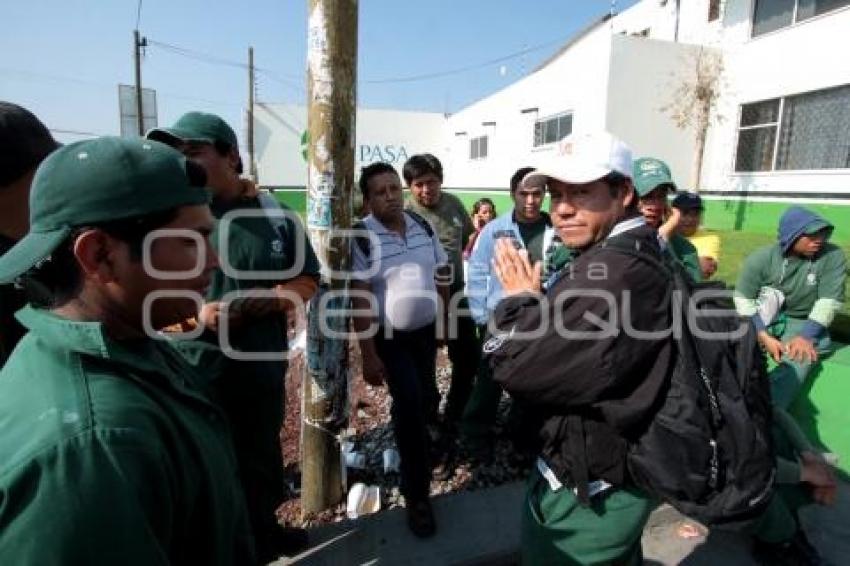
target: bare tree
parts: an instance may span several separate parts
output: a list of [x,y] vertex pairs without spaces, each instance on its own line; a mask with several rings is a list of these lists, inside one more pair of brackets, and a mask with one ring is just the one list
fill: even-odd
[[700,188],[702,168],[708,129],[712,122],[719,123],[723,121],[723,117],[717,111],[717,102],[723,87],[723,73],[724,67],[722,53],[716,49],[702,47],[691,53],[683,75],[676,77],[677,83],[673,91],[671,101],[661,109],[668,113],[678,128],[693,131],[695,138],[695,144],[691,171],[690,186],[697,192]]

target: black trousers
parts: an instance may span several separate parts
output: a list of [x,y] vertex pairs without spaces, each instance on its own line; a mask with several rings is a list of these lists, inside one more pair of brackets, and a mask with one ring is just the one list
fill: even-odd
[[385,367],[387,374],[387,384],[392,400],[391,417],[401,461],[401,490],[406,499],[415,501],[427,498],[430,490],[431,470],[428,454],[428,441],[427,425],[436,423],[439,397],[435,379],[435,367],[436,347],[435,326],[433,323],[412,331],[391,330],[392,336],[386,337],[385,327],[380,328],[375,340],[377,352]]
[[[476,325],[470,316],[452,312],[450,324],[454,329],[450,328],[447,342],[449,359],[452,365],[451,380],[444,417],[447,424],[454,426],[458,424],[463,415],[471,394],[481,356],[481,343],[479,339]],[[464,297],[458,304],[458,310],[468,311],[468,300]]]

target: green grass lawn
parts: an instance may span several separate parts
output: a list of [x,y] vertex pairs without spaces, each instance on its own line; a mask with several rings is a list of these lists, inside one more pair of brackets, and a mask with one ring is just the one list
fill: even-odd
[[[718,266],[718,272],[715,278],[724,281],[731,286],[735,284],[740,269],[745,258],[754,250],[759,247],[775,242],[775,236],[757,233],[733,231],[717,231],[722,241],[721,260]],[[850,306],[845,299],[842,311],[836,319],[831,327],[833,338],[838,341],[845,343],[850,343]],[[850,258],[850,244],[840,242],[836,242],[844,251],[846,256]],[[846,296],[850,297],[850,284],[845,283]]]

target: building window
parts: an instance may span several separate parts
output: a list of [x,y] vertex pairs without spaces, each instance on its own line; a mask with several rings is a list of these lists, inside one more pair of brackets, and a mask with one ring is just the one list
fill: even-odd
[[850,5],[850,0],[756,0],[753,14],[752,37],[777,30],[836,9]]
[[840,87],[742,105],[737,148],[735,170],[739,172],[782,170],[809,170],[850,168],[850,84]]
[[533,146],[537,147],[557,142],[564,138],[572,132],[572,113],[566,113],[537,120],[534,125],[534,133]]
[[470,142],[470,159],[483,159],[487,157],[488,153],[488,136],[485,135],[471,139]]
[[711,22],[720,19],[720,14],[721,0],[709,0],[708,21]]

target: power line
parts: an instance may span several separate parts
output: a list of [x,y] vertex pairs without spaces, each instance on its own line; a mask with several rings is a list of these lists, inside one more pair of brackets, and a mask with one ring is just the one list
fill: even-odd
[[[97,81],[86,80],[65,76],[15,69],[0,67],[0,73],[16,74],[26,78],[48,80],[50,81],[74,83],[89,87],[106,88],[115,88],[114,84]],[[161,91],[157,90],[157,96],[162,98],[171,99],[178,99],[196,102],[201,102],[209,104],[235,106],[243,107],[242,103],[231,101],[208,99],[183,95],[166,91]]]
[[479,63],[444,71],[404,77],[400,77],[385,79],[369,80],[361,81],[367,84],[376,84],[397,83],[412,82],[444,77],[462,73],[483,68],[512,59],[523,56],[529,53],[547,48],[555,44],[564,43],[564,39],[553,40],[530,47],[496,58]]

